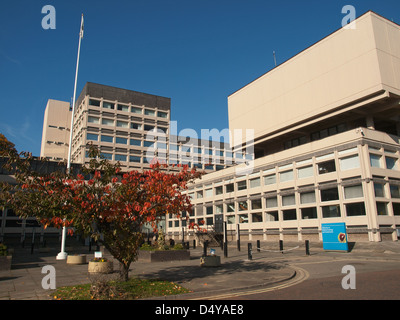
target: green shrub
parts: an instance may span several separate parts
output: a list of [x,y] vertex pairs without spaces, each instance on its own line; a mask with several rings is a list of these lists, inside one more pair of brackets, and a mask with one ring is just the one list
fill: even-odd
[[3,244],[0,243],[0,256],[7,256],[8,254],[7,246]]
[[175,244],[175,246],[171,249],[174,250],[184,250],[184,248],[182,244]]

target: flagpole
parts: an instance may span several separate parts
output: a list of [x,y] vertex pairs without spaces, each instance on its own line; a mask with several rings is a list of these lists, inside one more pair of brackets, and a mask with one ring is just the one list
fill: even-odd
[[[76,68],[74,88],[73,98],[72,105],[72,109],[70,129],[70,133],[68,153],[67,166],[67,173],[70,174],[71,162],[72,142],[73,138],[73,134],[74,116],[75,108],[76,92],[77,82],[79,63],[80,54],[81,40],[83,37],[83,29],[84,21],[82,13],[81,21],[81,25],[80,29],[79,38],[78,50]],[[62,232],[61,250],[58,254],[56,258],[58,260],[65,260],[68,254],[65,251],[66,232],[66,228],[64,225]]]

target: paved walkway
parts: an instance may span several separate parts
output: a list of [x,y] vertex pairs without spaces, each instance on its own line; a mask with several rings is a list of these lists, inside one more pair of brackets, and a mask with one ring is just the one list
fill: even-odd
[[[239,252],[235,247],[229,247],[227,259],[223,257],[223,253],[220,249],[216,249],[216,253],[221,256],[222,266],[215,268],[200,267],[200,258],[203,248],[191,249],[191,260],[156,263],[137,261],[131,265],[130,277],[136,276],[143,278],[158,278],[176,282],[194,292],[186,295],[160,297],[155,299],[199,299],[229,292],[261,287],[275,286],[287,282],[295,282],[301,274],[300,270],[294,266],[294,262],[304,260],[309,262],[314,260],[330,258],[334,259],[339,255],[351,258],[358,256],[379,256],[383,259],[400,259],[400,242],[389,242],[385,243],[357,243],[350,253],[324,252],[321,244],[310,244],[311,255],[307,257],[303,243],[285,243],[284,248],[286,253],[280,254],[278,244],[270,243],[261,243],[262,250],[258,253],[253,244],[253,259],[249,262],[246,247]],[[70,265],[63,261],[56,260],[57,250],[48,250],[48,252],[36,252],[31,255],[29,249],[16,249],[14,254],[12,268],[8,271],[0,271],[0,300],[46,300],[51,299],[51,290],[42,289],[42,279],[47,274],[42,274],[42,268],[46,265],[54,265],[56,272],[56,287],[86,283],[90,282],[87,270],[87,264],[81,265]],[[81,253],[83,249],[88,261],[93,256],[93,252],[89,253],[86,248],[66,250],[71,253]],[[114,271],[118,271],[118,263],[114,260]]]

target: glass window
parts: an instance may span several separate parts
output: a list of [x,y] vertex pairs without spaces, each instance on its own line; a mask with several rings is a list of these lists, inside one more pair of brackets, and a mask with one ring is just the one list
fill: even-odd
[[97,134],[87,133],[87,140],[98,141],[98,136]]
[[114,126],[114,120],[104,118],[103,117],[102,122],[103,125]]
[[381,167],[381,157],[380,155],[370,154],[370,163],[372,167],[382,168]]
[[129,157],[129,161],[132,162],[140,163],[141,162],[141,158],[138,156],[132,156],[132,155]]
[[356,185],[354,186],[350,186],[344,187],[344,191],[345,199],[349,199],[363,197],[363,194],[362,185]]
[[388,157],[386,155],[385,159],[386,161],[386,168],[389,169],[393,170],[397,170],[397,160],[396,158]]
[[104,142],[108,142],[112,143],[113,142],[113,138],[112,136],[102,135],[101,136],[101,141]]
[[311,192],[305,192],[300,194],[300,202],[301,204],[314,203],[316,202],[315,192],[313,191]]
[[296,220],[297,218],[296,213],[296,209],[291,209],[289,210],[283,210],[283,220]]
[[98,117],[88,116],[88,122],[91,123],[99,124],[100,123],[100,119]]
[[114,107],[114,103],[107,102],[103,102],[103,108],[108,109],[112,109],[113,111]]
[[378,197],[385,197],[384,186],[384,185],[380,183],[374,182],[374,186],[375,196]]
[[234,184],[232,183],[228,184],[225,186],[225,188],[227,193],[230,192],[234,192]]
[[145,139],[143,146],[144,144],[144,147],[154,147],[154,141],[146,141]]
[[323,218],[338,217],[340,217],[341,216],[340,211],[340,206],[338,205],[333,205],[331,206],[326,206],[322,207],[322,212]]
[[244,211],[248,210],[248,206],[247,201],[239,201],[238,204],[238,210],[240,211]]
[[352,169],[356,168],[360,168],[360,163],[358,155],[353,155],[353,156],[342,158],[339,161],[340,165],[340,169],[343,171]]
[[131,122],[131,129],[142,130],[142,124]]
[[220,214],[223,213],[223,205],[216,205],[215,208],[215,212],[216,214]]
[[128,139],[127,138],[117,137],[116,138],[116,143],[121,144],[127,144]]
[[339,200],[339,197],[338,188],[336,187],[333,188],[321,190],[321,201],[328,201]]
[[109,153],[102,152],[100,155],[101,157],[108,160],[112,160],[112,155],[113,154]]
[[212,197],[213,195],[213,190],[211,189],[206,189],[205,192],[205,197]]
[[131,112],[134,113],[138,114],[142,114],[142,108],[135,107],[131,107]]
[[316,219],[317,217],[317,211],[316,207],[311,207],[309,208],[303,208],[301,209],[301,213],[302,219]]
[[123,161],[125,162],[127,158],[127,157],[126,155],[116,154],[115,155],[115,161]]
[[260,185],[260,178],[254,178],[256,179],[251,179],[250,182],[250,188],[259,187]]
[[130,139],[130,145],[137,146],[141,146],[141,140],[134,139]]
[[281,172],[280,175],[280,181],[283,182],[290,181],[294,179],[293,170],[288,170],[290,171]]
[[355,203],[347,204],[345,205],[346,209],[346,215],[349,216],[362,216],[366,215],[365,206],[363,202],[359,202],[361,203]]
[[253,199],[255,200],[251,200],[251,209],[254,210],[258,209],[262,209],[262,204],[261,199]]
[[270,198],[266,198],[266,208],[273,208],[278,206],[277,201],[277,197],[272,197]]
[[129,112],[129,106],[125,105],[118,104],[117,107],[118,110],[120,111]]
[[203,191],[197,191],[196,196],[197,194],[197,199],[199,199],[203,198]]
[[232,201],[231,203],[228,203],[227,206],[227,212],[235,212],[235,205]]
[[294,194],[290,195],[282,196],[282,205],[284,206],[295,205],[295,195]]
[[243,181],[237,182],[237,188],[238,192],[240,190],[245,190],[247,187],[247,181],[245,180]]
[[151,131],[155,129],[155,127],[154,126],[145,124],[144,127],[144,131]]
[[264,176],[264,185],[268,185],[275,184],[276,182],[276,174],[271,174],[273,175]]
[[219,187],[215,187],[215,193],[216,195],[220,195],[223,194],[223,187],[221,186],[217,186]]
[[400,190],[398,185],[390,185],[390,193],[392,198],[400,198]]
[[239,215],[238,216],[239,222],[240,224],[244,223],[248,223],[248,214],[241,214]]
[[208,226],[213,225],[213,217],[207,217],[206,219],[206,223]]
[[114,110],[114,103],[108,102],[104,102],[103,100],[103,108],[105,109],[109,109]]
[[313,176],[314,172],[313,171],[313,166],[307,166],[298,169],[298,177],[299,179]]
[[393,211],[394,215],[400,215],[400,203],[393,203],[395,202],[392,203]]
[[167,118],[168,117],[168,113],[160,111],[158,111],[157,114],[158,117],[163,118]]
[[335,161],[333,160],[328,160],[330,161],[323,162],[318,164],[318,173],[320,174],[324,174],[337,171],[336,170]]
[[99,100],[89,99],[89,105],[94,106],[98,106],[98,107],[100,106],[100,102]]
[[207,206],[206,209],[206,214],[209,215],[213,214],[213,207],[211,206]]
[[128,128],[128,122],[122,121],[117,120],[117,127]]
[[388,215],[387,208],[387,204],[384,202],[376,202],[377,208],[377,214],[380,215]]
[[279,219],[278,211],[271,211],[266,213],[266,221],[278,221]]
[[262,215],[262,213],[254,213],[251,215],[252,219],[252,223],[259,223],[263,222]]
[[235,216],[233,215],[229,216],[227,216],[227,224],[235,224]]
[[146,109],[145,110],[144,114],[147,115],[151,116],[155,116],[155,111],[154,110]]

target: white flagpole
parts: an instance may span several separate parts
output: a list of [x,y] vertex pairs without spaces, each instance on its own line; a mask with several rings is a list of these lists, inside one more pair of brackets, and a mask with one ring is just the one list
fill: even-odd
[[[83,14],[82,14],[80,31],[79,35],[79,39],[77,59],[76,68],[74,88],[72,107],[71,121],[70,130],[69,147],[68,152],[67,169],[67,173],[70,173],[71,163],[71,157],[73,134],[74,114],[75,108],[76,92],[77,82],[79,63],[80,52],[81,40],[83,37],[83,31],[84,23]],[[61,252],[59,252],[56,258],[58,260],[64,260],[67,258],[67,254],[65,251],[66,229],[64,225],[62,232]]]

